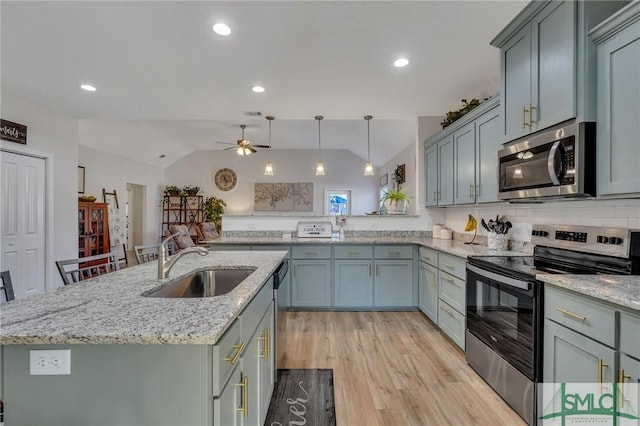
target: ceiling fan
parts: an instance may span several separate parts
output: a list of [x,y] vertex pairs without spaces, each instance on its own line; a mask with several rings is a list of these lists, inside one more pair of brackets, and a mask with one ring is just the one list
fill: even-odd
[[237,145],[230,147],[223,149],[225,150],[236,149],[238,155],[249,155],[256,152],[255,148],[271,148],[267,145],[252,145],[250,141],[244,138],[244,130],[247,126],[243,124],[239,126],[242,130],[242,134],[241,139],[236,141],[236,144],[225,142],[216,142],[216,143],[232,145]]

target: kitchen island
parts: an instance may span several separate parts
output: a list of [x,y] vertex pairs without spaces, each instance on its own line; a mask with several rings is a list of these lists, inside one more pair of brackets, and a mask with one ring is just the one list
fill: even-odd
[[[169,278],[158,281],[156,263],[144,264],[61,288],[51,293],[18,300],[3,305],[0,319],[2,328],[2,389],[7,424],[88,425],[112,424],[165,425],[186,424],[190,425],[233,424],[243,416],[245,424],[261,424],[272,391],[275,365],[272,357],[264,357],[271,345],[274,307],[270,277],[288,253],[277,251],[236,254],[212,252],[206,256],[186,255],[174,267]],[[197,271],[211,268],[255,268],[254,272],[233,290],[225,295],[205,298],[179,299],[152,298],[143,296]],[[30,359],[34,354],[55,371],[60,366],[49,360],[51,352],[39,353],[33,351],[59,349],[70,353],[69,374],[62,367],[57,375],[31,375],[34,363]],[[249,383],[246,390],[239,388],[238,383]]]

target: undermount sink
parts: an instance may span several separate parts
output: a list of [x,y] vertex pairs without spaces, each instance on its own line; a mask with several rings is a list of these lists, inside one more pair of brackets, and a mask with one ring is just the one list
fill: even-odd
[[189,298],[210,297],[223,295],[228,293],[234,289],[250,275],[255,269],[248,268],[242,269],[231,269],[217,268],[197,272],[168,286],[145,295],[146,297],[165,298]]

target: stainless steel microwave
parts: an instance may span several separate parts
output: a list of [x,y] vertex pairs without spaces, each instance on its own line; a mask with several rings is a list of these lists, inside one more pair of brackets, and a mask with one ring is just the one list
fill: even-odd
[[585,197],[595,196],[596,191],[595,156],[596,128],[593,122],[574,122],[543,131],[514,142],[499,151],[499,191],[498,198],[502,200],[542,200],[546,198]]

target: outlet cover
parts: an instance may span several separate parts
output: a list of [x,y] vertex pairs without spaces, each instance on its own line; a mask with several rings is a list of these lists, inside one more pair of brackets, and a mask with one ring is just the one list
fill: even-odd
[[70,349],[56,349],[54,350],[30,350],[30,375],[70,375]]

